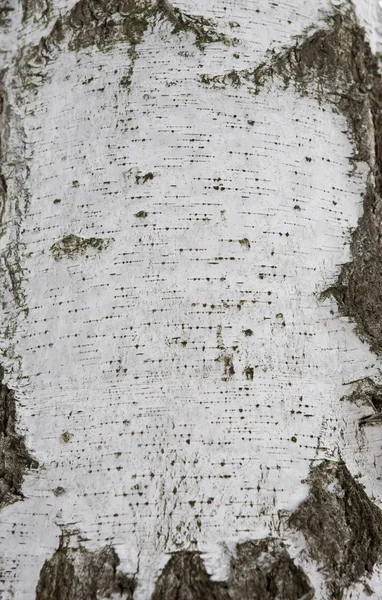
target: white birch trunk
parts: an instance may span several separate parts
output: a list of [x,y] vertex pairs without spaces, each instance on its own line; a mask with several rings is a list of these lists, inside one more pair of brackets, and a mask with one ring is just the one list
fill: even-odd
[[[363,211],[363,198],[373,170],[372,161],[349,162],[357,149],[348,118],[327,99],[285,84],[281,76],[265,77],[260,86],[241,75],[256,67],[319,29],[330,29],[326,16],[349,9],[321,0],[278,2],[239,0],[153,2],[48,0],[3,4],[5,16],[1,38],[4,99],[1,166],[4,206],[2,213],[2,341],[4,385],[16,398],[17,428],[38,468],[26,469],[20,499],[8,494],[0,514],[1,599],[118,597],[118,587],[78,592],[36,591],[42,567],[60,547],[85,548],[91,553],[111,545],[120,559],[119,570],[135,581],[131,597],[121,583],[121,596],[149,600],[171,552],[199,551],[212,581],[227,581],[241,542],[273,538],[284,541],[289,558],[303,569],[317,598],[382,598],[382,572],[377,561],[361,575],[335,575],[328,557],[319,559],[306,534],[288,521],[310,492],[309,473],[313,466],[343,460],[354,479],[363,484],[378,519],[382,501],[380,428],[359,426],[359,420],[371,413],[367,390],[379,389],[381,362],[330,295],[322,300],[321,293],[337,283],[341,265],[352,260],[349,240]],[[375,0],[357,0],[355,9],[374,53],[379,52],[379,8]],[[365,122],[365,145],[373,146],[372,124]],[[345,492],[332,481],[326,491],[341,499]],[[341,399],[355,392],[356,403]],[[195,594],[178,598],[212,598]]]

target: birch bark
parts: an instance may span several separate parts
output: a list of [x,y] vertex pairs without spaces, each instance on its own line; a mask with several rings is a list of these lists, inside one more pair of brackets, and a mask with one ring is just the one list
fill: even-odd
[[278,2],[239,0],[134,0],[3,0],[1,7],[1,210],[2,362],[0,424],[0,498],[1,598],[22,600],[128,598],[136,600],[357,599],[382,597],[381,429],[378,425],[382,402],[380,349],[382,344],[380,217],[382,84],[378,69],[380,9],[375,0],[356,0],[355,4],[318,0]]

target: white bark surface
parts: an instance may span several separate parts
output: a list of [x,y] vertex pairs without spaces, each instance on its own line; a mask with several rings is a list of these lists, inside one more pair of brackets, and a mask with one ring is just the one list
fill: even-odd
[[[62,530],[81,535],[90,550],[113,544],[127,573],[137,574],[136,600],[147,600],[171,551],[199,548],[214,579],[225,578],[228,557],[238,541],[281,535],[284,511],[293,511],[309,492],[305,482],[312,461],[342,458],[378,506],[382,504],[380,432],[377,428],[358,429],[358,419],[371,411],[339,399],[355,389],[354,381],[380,375],[380,361],[359,338],[332,298],[320,301],[320,293],[335,282],[341,264],[350,260],[350,234],[361,214],[368,167],[360,163],[354,171],[348,161],[354,150],[344,116],[276,81],[268,82],[257,96],[250,85],[214,89],[202,84],[199,76],[252,67],[263,59],[269,49],[290,45],[293,36],[323,24],[322,15],[332,9],[327,2],[291,0],[281,3],[223,0],[172,3],[187,12],[215,19],[221,31],[239,40],[234,47],[212,42],[203,52],[195,46],[193,34],[172,35],[170,25],[163,20],[147,30],[132,66],[128,44],[119,42],[106,52],[90,47],[78,52],[66,50],[45,66],[45,81],[33,92],[23,92],[24,102],[13,105],[3,171],[7,175],[10,203],[5,207],[3,253],[13,243],[19,244],[23,307],[16,308],[12,295],[5,290],[3,328],[13,333],[2,341],[8,384],[16,391],[20,429],[41,468],[26,475],[23,487],[24,500],[2,509],[0,528],[2,576],[0,595],[3,600],[32,600],[43,562],[54,554]],[[15,6],[11,28],[3,38],[7,91],[12,102],[15,56],[22,47],[37,40],[76,2],[60,0],[54,4],[49,26],[31,21],[22,26],[20,8]],[[326,598],[324,583],[306,552],[304,539],[296,534],[288,551],[310,576],[318,600]],[[68,235],[105,240],[102,248],[55,259],[52,246]],[[375,52],[379,49],[377,2],[356,0]],[[377,598],[382,597],[382,576],[377,569],[370,584]],[[367,597],[361,585],[351,590],[353,600]],[[130,88],[120,85],[133,68]]]

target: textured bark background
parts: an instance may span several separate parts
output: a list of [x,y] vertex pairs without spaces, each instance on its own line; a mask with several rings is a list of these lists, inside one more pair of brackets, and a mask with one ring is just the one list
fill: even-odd
[[378,2],[225,0],[0,0],[0,194],[1,206],[0,529],[0,599],[91,600],[120,597],[136,600],[309,600],[382,598],[381,374],[382,322],[381,282],[382,81],[379,66],[381,16]]

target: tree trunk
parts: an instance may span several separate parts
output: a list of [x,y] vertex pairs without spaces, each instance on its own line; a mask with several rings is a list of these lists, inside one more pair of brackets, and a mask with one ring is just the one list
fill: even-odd
[[1,0],[0,164],[2,324],[0,382],[0,480],[1,598],[5,600],[97,600],[120,597],[137,600],[330,600],[382,598],[382,504],[380,426],[382,422],[382,250],[381,246],[382,148],[382,80],[378,68],[380,8],[374,0],[356,2],[237,0],[173,0]]

